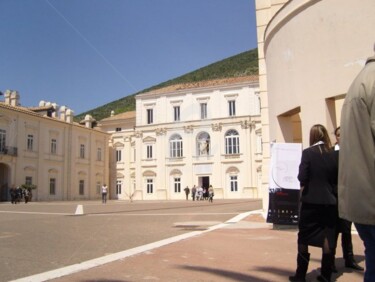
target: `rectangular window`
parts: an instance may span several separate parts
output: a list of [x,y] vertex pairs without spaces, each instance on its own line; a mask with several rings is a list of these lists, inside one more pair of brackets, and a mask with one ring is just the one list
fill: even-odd
[[230,176],[230,186],[231,192],[237,192],[238,190],[238,185],[237,176]]
[[200,106],[200,113],[201,119],[207,119],[207,103],[201,103]]
[[180,106],[176,106],[172,108],[174,108],[174,121],[180,121]]
[[28,135],[27,136],[27,150],[29,151],[33,151],[34,136],[30,134]]
[[147,194],[152,194],[153,192],[153,179],[147,179]]
[[121,180],[117,180],[116,183],[116,193],[117,195],[121,194],[122,190],[122,182]]
[[152,159],[153,157],[153,149],[152,151],[153,147],[152,149],[153,146],[151,145],[147,145],[147,159]]
[[50,195],[55,195],[56,193],[56,179],[54,178],[50,178],[49,185],[49,191]]
[[237,136],[227,136],[225,139],[225,153],[228,154],[239,154],[240,152],[239,141],[239,137]]
[[231,154],[238,154],[240,153],[239,138],[237,137],[231,137],[233,138],[228,138],[226,139],[227,143],[227,149],[226,153],[230,155]]
[[181,179],[179,178],[174,178],[174,192],[177,193],[181,193]]
[[25,179],[25,184],[28,185],[32,185],[32,177],[28,176],[26,176]]
[[235,116],[236,114],[235,100],[230,100],[232,101],[228,101],[229,111],[229,116]]
[[84,195],[84,180],[80,180],[79,183],[79,195]]
[[122,158],[122,151],[120,150],[116,150],[116,162],[121,162]]
[[170,157],[173,158],[179,158],[183,156],[182,140],[171,140],[170,143]]
[[153,109],[147,109],[147,124],[153,124]]
[[50,144],[51,146],[50,151],[51,149],[51,154],[56,154],[57,152],[57,140],[55,139],[51,139],[51,144]]
[[118,127],[114,130],[117,132],[119,132],[123,129],[119,127]]
[[80,158],[84,159],[85,157],[85,145],[84,144],[80,144]]
[[102,159],[102,149],[101,148],[97,148],[97,161],[101,161]]
[[6,148],[6,130],[2,129],[0,129],[0,153],[5,152]]

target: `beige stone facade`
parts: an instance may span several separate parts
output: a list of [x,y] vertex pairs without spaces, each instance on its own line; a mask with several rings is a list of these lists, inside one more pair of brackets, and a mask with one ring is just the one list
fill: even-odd
[[109,181],[109,163],[108,150],[109,134],[92,128],[93,119],[87,115],[84,126],[73,122],[73,112],[65,107],[59,107],[55,104],[41,101],[38,107],[28,108],[20,106],[20,98],[17,91],[5,91],[4,96],[4,101],[0,102],[0,191],[1,201],[6,201],[10,199],[9,190],[11,186],[20,186],[24,184],[31,184],[36,185],[37,189],[33,191],[33,199],[46,201],[63,200],[100,199],[100,186]]
[[262,156],[262,131],[260,121],[260,105],[258,81],[257,75],[248,77],[223,79],[196,83],[176,85],[142,94],[136,96],[136,111],[110,117],[101,121],[99,125],[104,131],[113,134],[110,142],[111,154],[111,167],[115,168],[111,176],[111,183],[116,186],[116,195],[111,195],[120,199],[155,200],[185,200],[184,188],[187,186],[191,189],[193,185],[207,187],[211,184],[215,190],[215,197],[220,199],[261,198]]
[[131,199],[133,195],[135,183],[134,180],[134,162],[130,162],[133,158],[134,148],[135,122],[135,111],[127,112],[116,115],[112,114],[111,116],[100,121],[99,125],[100,129],[112,135],[109,141],[109,161],[110,179],[109,183],[110,191],[110,199]]
[[[260,94],[262,103],[263,157],[263,191],[268,189],[269,142],[302,142],[304,147],[308,147],[308,137],[311,126],[317,123],[325,124],[331,135],[332,141],[334,141],[333,131],[339,124],[342,103],[350,84],[363,66],[366,58],[372,55],[375,38],[375,18],[372,14],[375,10],[375,2],[371,0],[358,1],[354,0],[331,0],[327,1],[311,0],[294,0],[290,1],[276,0],[256,0],[256,7],[260,72],[259,77]],[[268,205],[268,198],[264,197],[264,207]]]

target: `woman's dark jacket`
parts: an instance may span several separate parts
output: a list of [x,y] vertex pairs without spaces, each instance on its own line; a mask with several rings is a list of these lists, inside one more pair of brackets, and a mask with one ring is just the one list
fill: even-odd
[[304,187],[302,191],[301,201],[304,203],[331,205],[337,205],[337,190],[338,168],[338,151],[324,151],[324,144],[315,145],[303,150],[299,170],[298,179],[300,182],[301,187]]

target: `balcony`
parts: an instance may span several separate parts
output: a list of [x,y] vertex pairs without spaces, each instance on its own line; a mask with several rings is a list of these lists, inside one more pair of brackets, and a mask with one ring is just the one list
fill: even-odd
[[6,155],[13,156],[17,156],[17,149],[16,147],[4,146],[0,148],[0,155]]

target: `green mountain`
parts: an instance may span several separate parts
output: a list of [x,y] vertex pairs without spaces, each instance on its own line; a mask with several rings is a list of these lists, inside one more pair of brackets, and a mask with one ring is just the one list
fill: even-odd
[[135,96],[138,94],[176,84],[186,83],[232,77],[237,77],[258,74],[258,48],[253,49],[225,59],[186,74],[151,87],[131,95],[119,99],[75,116],[75,121],[79,122],[88,114],[92,115],[96,120],[100,120],[104,118],[109,117],[112,110],[117,114],[135,110]]

